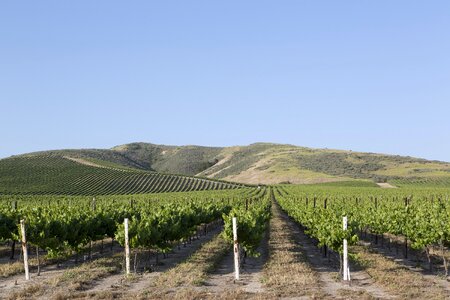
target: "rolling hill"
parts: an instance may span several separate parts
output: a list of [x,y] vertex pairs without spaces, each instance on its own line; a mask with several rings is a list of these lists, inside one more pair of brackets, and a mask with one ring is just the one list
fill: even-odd
[[[150,193],[194,191],[238,188],[242,185],[215,180],[191,177],[192,176],[165,174],[139,169],[134,169],[128,166],[122,166],[117,162],[103,161],[97,157],[91,160],[74,156],[67,156],[71,151],[63,153],[59,152],[40,153],[32,155],[28,155],[0,160],[0,194],[32,194],[87,195],[129,194]],[[82,151],[82,155],[89,153],[98,154],[99,151],[90,152]]]
[[154,172],[187,176],[192,176],[250,184],[271,184],[286,183],[299,184],[320,183],[355,180],[378,182],[390,182],[398,185],[413,184],[450,185],[450,163],[403,156],[325,149],[316,149],[289,145],[266,143],[257,143],[246,146],[222,147],[182,146],[170,146],[145,143],[132,143],[105,149],[59,150],[30,153],[0,160],[0,186],[11,184],[4,180],[9,174],[4,172],[5,164],[13,165],[24,159],[39,157],[63,158],[66,164],[68,160],[75,165],[92,168],[118,172]]
[[378,182],[392,182],[396,184],[421,183],[450,185],[450,164],[445,162],[433,161],[417,158],[401,156],[327,149],[316,149],[291,145],[264,143],[257,143],[246,146],[222,147],[224,148],[193,146],[169,146],[140,143],[133,143],[115,147],[110,150],[117,152],[139,164],[155,171],[185,174],[232,181],[250,184],[272,184],[285,183],[302,184],[357,180],[368,180]]

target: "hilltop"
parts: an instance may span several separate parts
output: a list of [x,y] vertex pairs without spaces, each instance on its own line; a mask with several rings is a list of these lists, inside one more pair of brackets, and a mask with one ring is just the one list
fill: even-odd
[[[283,144],[263,143],[257,143],[246,146],[220,147],[188,146],[171,146],[146,143],[131,143],[107,149],[59,150],[30,153],[12,157],[16,159],[37,156],[55,156],[68,158],[80,164],[90,164],[91,166],[140,171],[176,174],[190,176],[197,176],[249,184],[274,184],[285,183],[300,184],[334,182],[338,181],[361,180],[380,182],[391,182],[397,185],[414,182],[413,183],[450,185],[450,167],[449,163],[405,156],[358,152],[346,150],[318,149]],[[0,161],[0,170],[3,163],[5,159]]]

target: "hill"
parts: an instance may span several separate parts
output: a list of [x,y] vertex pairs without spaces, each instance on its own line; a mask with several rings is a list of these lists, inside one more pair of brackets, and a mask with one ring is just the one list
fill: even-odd
[[[0,160],[0,194],[50,194],[73,195],[93,195],[149,193],[227,189],[241,187],[236,184],[209,179],[197,178],[181,175],[162,174],[155,172],[150,172],[139,169],[133,169],[127,166],[121,166],[118,162],[102,161],[98,158],[89,160],[81,157],[87,153],[99,153],[83,151],[79,156],[67,156],[68,152],[53,152],[28,155]],[[112,158],[118,158],[112,154]]]
[[223,149],[218,147],[186,146],[173,146],[159,145],[144,143],[132,143],[112,148],[113,151],[143,166],[147,169],[165,173],[171,173],[189,175],[195,175],[213,166],[217,163]]
[[[13,157],[18,158],[48,155],[53,155],[108,168],[130,170],[137,172],[146,171],[204,177],[248,184],[272,184],[285,183],[302,184],[357,180],[381,182],[390,182],[396,185],[418,184],[436,185],[434,184],[450,185],[450,163],[403,156],[327,149],[316,149],[291,145],[264,143],[257,143],[246,146],[222,147],[182,146],[174,146],[158,145],[147,143],[132,143],[114,147],[110,149],[64,150],[31,153]],[[0,161],[1,168],[3,160]]]
[[444,184],[450,184],[450,163],[403,156],[325,149],[316,149],[291,145],[264,143],[257,143],[246,146],[223,147],[179,146],[169,146],[140,143],[133,143],[115,147],[111,150],[120,153],[124,156],[149,169],[161,172],[166,172],[200,176],[250,184],[271,184],[286,183],[303,184],[355,180],[368,180],[378,182],[392,182],[399,185],[411,183]]
[[450,163],[393,155],[324,149],[315,149],[290,145],[283,145],[258,143],[243,147],[226,148],[217,164],[198,174],[214,178],[220,178],[238,182],[271,184],[276,183],[294,183],[298,184],[340,181],[346,181],[350,179],[367,180],[378,182],[397,182],[401,181],[405,184],[411,181],[441,182],[450,183]]

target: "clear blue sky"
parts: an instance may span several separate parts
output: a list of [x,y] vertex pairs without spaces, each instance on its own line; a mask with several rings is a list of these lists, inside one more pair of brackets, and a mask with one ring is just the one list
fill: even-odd
[[262,141],[408,155],[450,161],[450,1],[261,1],[78,1],[2,1],[0,5],[0,157],[39,150],[66,148],[107,148],[128,142],[141,141],[165,144],[236,145]]

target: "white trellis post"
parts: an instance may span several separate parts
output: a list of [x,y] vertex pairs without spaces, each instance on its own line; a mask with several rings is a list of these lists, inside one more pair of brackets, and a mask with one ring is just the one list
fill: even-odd
[[239,270],[239,248],[237,232],[237,221],[236,217],[233,217],[232,220],[233,229],[234,251],[234,259],[235,275],[235,279],[238,280],[240,279]]
[[29,268],[28,261],[27,243],[26,239],[26,235],[25,224],[24,220],[20,220],[21,233],[22,237],[22,247],[24,263],[25,274],[25,278],[26,280],[30,280]]
[[124,221],[125,239],[125,249],[126,267],[126,274],[129,275],[130,273],[130,251],[129,246],[128,225],[128,218],[125,218]]
[[[350,279],[350,271],[348,265],[348,250],[347,239],[344,239],[343,242],[343,280],[345,281],[349,281]],[[348,227],[347,217],[345,215],[343,218],[343,230],[346,231]]]

